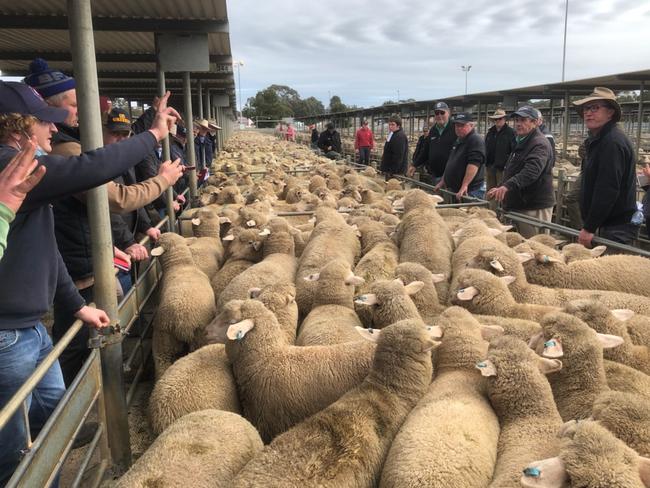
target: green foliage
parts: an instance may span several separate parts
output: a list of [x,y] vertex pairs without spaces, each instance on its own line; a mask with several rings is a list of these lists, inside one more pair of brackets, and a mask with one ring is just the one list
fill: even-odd
[[342,102],[340,97],[336,95],[335,95],[331,97],[329,105],[329,109],[330,113],[334,113],[343,112],[348,110],[348,107],[344,104]]
[[324,113],[325,109],[322,103],[313,96],[303,100],[295,89],[285,85],[276,85],[274,84],[259,92],[253,97],[248,99],[247,107],[243,111],[244,116],[251,118],[279,120],[284,117],[300,117]]

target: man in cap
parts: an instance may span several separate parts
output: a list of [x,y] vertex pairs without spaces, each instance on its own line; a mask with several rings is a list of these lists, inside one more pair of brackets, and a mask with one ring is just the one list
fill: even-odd
[[621,118],[621,109],[614,92],[604,87],[595,87],[594,91],[587,97],[574,102],[590,134],[585,142],[586,155],[584,167],[582,171],[582,184],[580,196],[580,207],[583,224],[577,242],[589,247],[596,231],[603,238],[630,245],[638,234],[638,226],[632,223],[631,219],[636,210],[635,150],[630,140],[616,124]]
[[451,150],[457,138],[454,128],[449,121],[450,113],[448,105],[444,102],[440,101],[434,105],[434,116],[435,124],[431,127],[428,137],[428,144],[425,143],[413,165],[408,168],[407,175],[412,177],[416,167],[424,166],[433,180],[433,184],[437,183],[444,173]]
[[465,195],[482,199],[483,195],[485,152],[485,146],[483,138],[476,133],[473,115],[467,112],[462,112],[457,114],[452,118],[456,139],[449,156],[443,176],[434,188],[438,189],[445,187],[456,194],[456,198],[460,201]]
[[359,164],[368,165],[370,161],[370,153],[374,146],[374,137],[366,119],[363,119],[361,124],[362,126],[356,131],[355,138],[355,152],[359,152]]
[[[488,117],[494,121],[494,125],[489,129],[485,137],[486,155],[486,175],[487,191],[500,185],[503,175],[503,170],[507,160],[515,144],[515,131],[507,124],[506,112],[502,109],[498,107],[492,115]],[[491,208],[496,210],[496,202],[491,202]]]
[[[553,153],[549,141],[538,129],[538,114],[535,108],[528,106],[522,106],[511,115],[514,119],[514,129],[516,134],[515,145],[505,166],[502,183],[498,186],[488,191],[487,197],[503,203],[505,211],[513,211],[524,214],[543,221],[550,222],[555,201],[553,186]],[[523,223],[517,223],[518,231],[526,238],[533,237],[538,231],[537,227]]]
[[339,159],[341,156],[341,141],[339,133],[336,131],[333,123],[329,122],[326,126],[326,130],[321,133],[317,142],[318,147],[324,154],[324,155],[330,159]]
[[[4,406],[52,349],[52,344],[40,318],[49,310],[55,298],[79,319],[98,329],[109,325],[109,319],[105,312],[87,306],[74,285],[57,250],[51,202],[107,182],[141,160],[153,147],[155,143],[167,136],[168,128],[179,115],[175,110],[166,106],[168,93],[161,102],[161,108],[151,129],[134,138],[74,157],[39,155],[37,161],[48,169],[41,181],[27,196],[10,229],[5,255],[0,262],[0,341],[3,345],[0,361],[0,409]],[[0,114],[29,120],[36,119],[39,128],[35,135],[41,150],[50,150],[49,137],[57,131],[53,123],[62,123],[69,115],[68,111],[48,106],[33,88],[23,83],[0,82]],[[56,361],[33,391],[39,400],[31,402],[29,413],[31,427],[36,430],[41,428],[62,397],[65,390],[60,367]],[[17,412],[0,432],[0,486],[5,483],[18,463],[25,445],[26,434],[20,412]],[[4,168],[26,143],[20,131],[0,121],[1,133],[6,134],[0,142],[0,169]],[[41,134],[40,126],[47,127],[49,134]]]
[[194,139],[197,170],[199,171],[205,168],[209,169],[213,159],[214,151],[213,139],[211,138],[209,133],[211,129],[209,123],[205,118],[201,120],[195,121],[195,125],[198,131],[198,133]]
[[311,124],[313,125],[310,125],[311,132],[310,136],[311,138],[311,142],[310,147],[313,149],[318,149],[319,132],[318,131],[315,124]]

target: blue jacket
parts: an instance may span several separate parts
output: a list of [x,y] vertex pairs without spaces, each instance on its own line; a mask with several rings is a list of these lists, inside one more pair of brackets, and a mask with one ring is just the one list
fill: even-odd
[[201,140],[201,136],[197,136],[194,140],[197,169],[199,169],[207,166],[209,168],[212,162],[214,151],[214,147],[212,138],[207,135]]
[[[69,195],[84,191],[107,182],[121,174],[145,157],[155,146],[156,140],[149,131],[130,139],[73,157],[50,155],[38,157],[39,162],[48,168],[42,181],[28,195],[10,227],[5,254],[0,262],[0,329],[26,328],[35,326],[50,308],[55,300],[73,314],[86,304],[75,287],[57,248],[54,230],[54,221],[51,203]],[[13,147],[0,145],[0,170],[5,167],[17,151]]]

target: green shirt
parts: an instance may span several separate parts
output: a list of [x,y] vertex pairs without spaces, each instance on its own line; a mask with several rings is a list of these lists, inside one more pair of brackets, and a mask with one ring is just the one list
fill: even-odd
[[524,136],[515,136],[516,144],[519,144],[526,140],[530,135],[533,131],[531,131],[531,132]]
[[438,132],[440,136],[441,136],[444,131],[449,123],[449,120],[441,129],[436,123],[434,126]]
[[0,260],[5,252],[6,246],[7,237],[9,229],[9,224],[15,219],[15,214],[8,207],[1,203],[0,204]]

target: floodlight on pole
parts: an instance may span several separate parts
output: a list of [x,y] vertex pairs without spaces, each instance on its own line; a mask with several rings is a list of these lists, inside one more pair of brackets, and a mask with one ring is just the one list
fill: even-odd
[[243,115],[243,109],[241,93],[241,84],[240,71],[240,67],[243,67],[244,65],[243,61],[239,60],[233,62],[233,66],[236,67],[238,80],[237,81],[239,97],[239,103],[240,119]]
[[468,92],[468,74],[472,66],[470,65],[464,66],[466,65],[462,65],[461,68],[462,71],[465,72],[465,94],[469,93]]
[[563,49],[562,70],[562,74],[561,81],[564,82],[565,80],[565,73],[566,51],[567,38],[568,16],[569,0],[565,0],[565,9],[564,30]]

